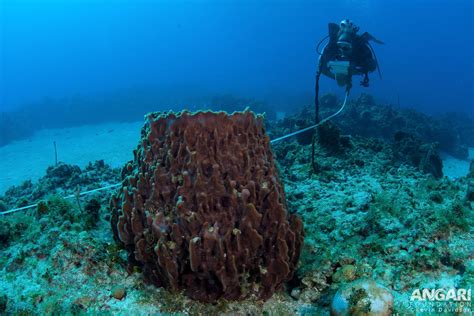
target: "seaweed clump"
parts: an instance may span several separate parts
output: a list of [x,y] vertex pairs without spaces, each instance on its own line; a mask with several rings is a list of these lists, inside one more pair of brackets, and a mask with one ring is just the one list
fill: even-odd
[[142,138],[134,154],[134,161],[125,167],[123,173],[123,189],[111,200],[112,224],[115,239],[124,245],[128,251],[130,264],[142,267],[144,276],[155,285],[175,290],[184,290],[191,298],[206,302],[213,302],[220,298],[238,300],[254,295],[260,299],[267,299],[287,281],[291,279],[297,264],[303,239],[302,222],[297,216],[288,214],[284,190],[279,178],[261,116],[246,111],[232,114],[207,112],[170,114],[152,113],[148,115],[148,122],[142,130]]

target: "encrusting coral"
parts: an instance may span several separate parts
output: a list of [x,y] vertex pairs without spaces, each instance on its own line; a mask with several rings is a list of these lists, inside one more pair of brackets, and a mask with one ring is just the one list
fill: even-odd
[[284,190],[279,178],[264,127],[263,118],[246,111],[231,114],[210,112],[152,113],[148,115],[148,123],[142,128],[141,141],[134,153],[134,160],[123,169],[123,187],[111,201],[112,225],[115,239],[123,244],[128,251],[130,264],[141,266],[145,277],[154,284],[174,290],[184,290],[191,298],[207,302],[213,302],[220,298],[238,300],[253,295],[261,299],[267,299],[287,281],[291,279],[298,261],[303,240],[303,222],[296,216],[288,213]]

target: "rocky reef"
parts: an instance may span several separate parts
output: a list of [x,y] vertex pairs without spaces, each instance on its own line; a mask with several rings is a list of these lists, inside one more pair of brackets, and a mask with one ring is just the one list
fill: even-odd
[[338,152],[323,145],[316,145],[315,160],[319,167],[315,174],[310,163],[311,146],[301,146],[294,140],[274,146],[275,153],[286,188],[289,203],[302,217],[307,232],[301,261],[291,295],[303,303],[317,304],[315,314],[325,314],[337,290],[353,281],[366,278],[373,279],[392,291],[394,298],[394,313],[411,314],[417,312],[410,303],[410,293],[417,288],[448,287],[465,288],[472,280],[474,268],[473,254],[467,248],[472,239],[470,228],[473,224],[473,204],[470,200],[470,174],[455,181],[443,177],[438,178],[410,164],[401,164],[393,159],[393,145],[380,140],[361,137],[350,137],[350,146],[340,146]]
[[[349,134],[353,136],[361,136],[381,139],[387,142],[393,142],[395,134],[400,131],[410,134],[419,139],[424,144],[436,143],[437,147],[457,158],[468,159],[468,147],[474,147],[474,121],[460,114],[450,113],[435,117],[410,109],[404,109],[392,106],[387,106],[376,102],[374,98],[367,94],[361,94],[357,99],[348,102],[346,110],[333,119],[344,134]],[[312,125],[314,120],[314,106],[306,106],[298,112],[276,123],[270,123],[269,126],[275,136],[280,136],[289,131],[294,131]],[[336,96],[332,94],[326,94],[320,98],[320,114],[321,118],[327,117],[337,111],[340,105]],[[301,144],[307,144],[310,140],[313,133],[309,132],[297,137]]]
[[403,163],[406,163],[415,167],[425,173],[430,174],[437,178],[441,178],[443,175],[443,164],[437,150],[438,148],[437,144],[432,143],[428,144],[424,144],[420,139],[411,134],[400,131],[394,135],[394,142],[392,146],[393,159],[394,165],[399,165]]
[[254,295],[261,299],[267,299],[287,281],[291,279],[297,264],[303,239],[301,221],[297,216],[288,214],[284,190],[279,178],[261,116],[256,117],[252,112],[236,112],[230,115],[224,113],[202,112],[194,113],[177,113],[149,113],[133,162],[128,164],[123,171],[123,187],[118,196],[112,199],[112,227],[115,238],[130,252],[130,263],[141,267],[148,280],[157,285],[174,290],[184,290],[192,298],[212,303],[220,298],[232,300],[241,299]]
[[[390,129],[385,137],[347,133],[339,121],[331,121],[317,129],[314,159],[317,166],[316,173],[311,164],[311,133],[269,145],[260,118],[240,114],[239,122],[223,114],[229,122],[217,124],[204,114],[199,120],[187,113],[186,127],[179,117],[150,115],[150,123],[145,126],[133,161],[121,171],[112,169],[100,161],[80,170],[76,166],[60,165],[50,168],[44,179],[12,188],[0,197],[2,210],[30,203],[40,202],[36,208],[14,213],[0,218],[0,314],[131,314],[246,315],[326,315],[349,312],[413,315],[430,306],[410,302],[410,295],[417,289],[468,288],[474,284],[474,256],[470,248],[473,243],[474,161],[468,174],[454,179],[437,175],[437,147],[409,129],[400,129],[400,135]],[[288,256],[277,270],[267,264],[282,254],[273,245],[283,248],[298,238],[298,220],[288,213],[297,214],[304,224],[305,235],[297,265]],[[312,118],[309,110],[278,123],[267,122],[267,132],[274,137],[305,126]],[[122,188],[114,197],[112,217],[109,204],[112,191],[69,199],[62,196],[97,187],[94,182],[103,185],[121,183]],[[229,259],[220,252],[221,245],[240,260],[235,274],[222,263]],[[198,142],[206,149],[186,152],[177,142],[195,146],[202,135],[214,135]],[[266,288],[261,283],[271,271],[277,281]],[[195,187],[197,179],[204,196],[185,186],[191,183]],[[472,307],[465,306],[456,315],[472,315]],[[265,168],[242,172],[244,165]],[[268,224],[268,219],[278,219],[278,229]],[[223,166],[235,168],[235,172],[221,173]],[[227,287],[220,285],[218,275],[225,277]],[[215,159],[216,149],[228,155]],[[254,156],[239,156],[244,148]],[[217,289],[218,296],[209,295],[210,289]],[[258,261],[259,267],[243,271]],[[373,113],[390,111],[381,107]],[[422,168],[432,161],[430,171]],[[200,159],[191,160],[193,151]],[[227,212],[212,212],[219,207]],[[161,260],[156,250],[164,251]],[[466,302],[452,302],[455,307]],[[325,103],[337,102],[329,98]],[[183,279],[186,272],[192,275]],[[215,236],[222,233],[220,241]]]
[[0,211],[36,203],[50,196],[58,195],[65,196],[73,195],[79,192],[95,189],[98,187],[114,184],[120,181],[120,170],[112,168],[102,160],[98,160],[90,163],[82,169],[76,165],[72,165],[59,162],[57,165],[48,167],[44,176],[38,180],[38,184],[28,180],[17,186],[13,186],[6,191],[4,196],[0,197]]

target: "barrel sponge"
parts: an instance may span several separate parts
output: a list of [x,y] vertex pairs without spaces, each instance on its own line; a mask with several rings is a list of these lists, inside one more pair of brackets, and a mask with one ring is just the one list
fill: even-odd
[[122,171],[123,184],[121,189],[111,200],[111,222],[115,239],[128,250],[130,266],[140,266],[146,279],[155,284],[176,291],[184,290],[189,297],[205,302],[213,302],[220,298],[239,300],[251,296],[266,300],[287,281],[291,279],[296,268],[303,240],[303,223],[297,216],[288,214],[284,190],[278,176],[268,137],[265,133],[263,118],[248,111],[230,114],[210,112],[152,113],[147,115],[147,122],[141,132],[141,140],[134,153],[134,159]]

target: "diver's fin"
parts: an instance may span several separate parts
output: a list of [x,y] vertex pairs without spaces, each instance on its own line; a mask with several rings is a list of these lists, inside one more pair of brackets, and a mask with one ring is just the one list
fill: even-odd
[[381,41],[376,38],[367,32],[366,32],[362,34],[361,37],[364,41],[369,42],[369,41],[373,41],[378,44],[383,44],[385,43]]
[[328,26],[328,32],[329,36],[331,39],[336,38],[340,28],[339,29],[339,25],[335,23],[329,23]]

